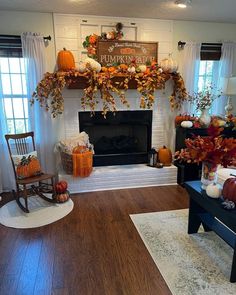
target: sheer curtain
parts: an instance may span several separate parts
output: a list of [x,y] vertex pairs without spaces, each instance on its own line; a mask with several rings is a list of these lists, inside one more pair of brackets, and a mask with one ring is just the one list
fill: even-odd
[[[54,130],[55,123],[49,113],[40,107],[38,103],[35,103],[33,107],[29,107],[29,114],[30,120],[29,125],[29,130],[33,130],[35,134],[36,148],[38,152],[41,164],[43,170],[47,172],[54,172],[55,163],[53,155],[53,148],[54,148],[56,132]],[[42,36],[36,33],[26,32],[21,35],[23,56],[25,59],[26,72],[27,80],[27,89],[28,97],[30,98],[38,83],[42,78],[45,71],[45,47],[44,40]]]
[[[222,45],[221,53],[221,57],[219,65],[219,69],[217,82],[217,86],[216,88],[221,91],[224,87],[224,78],[228,78],[232,76],[233,72],[234,55],[235,55],[236,44],[231,42],[224,42]],[[223,95],[219,98],[217,98],[213,104],[212,112],[213,114],[224,115],[225,111],[224,108],[226,104],[227,101],[227,97]]]
[[[8,191],[12,190],[15,186],[15,181],[13,169],[11,164],[7,147],[6,142],[4,135],[8,133],[6,123],[4,110],[4,106],[2,92],[2,82],[0,78],[0,164],[0,193],[3,191]],[[1,69],[0,67],[0,71],[1,73]]]
[[[187,92],[191,95],[195,92],[197,92],[198,82],[198,73],[199,71],[200,59],[201,43],[193,42],[186,42],[183,53],[181,62],[182,74],[183,78],[185,82],[185,86],[187,90]],[[192,113],[193,111],[193,105],[188,102],[186,102],[183,106],[181,111],[184,112]]]

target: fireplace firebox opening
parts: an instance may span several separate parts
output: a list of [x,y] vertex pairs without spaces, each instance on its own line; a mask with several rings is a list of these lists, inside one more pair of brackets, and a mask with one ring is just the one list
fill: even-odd
[[148,163],[148,152],[151,148],[152,120],[152,110],[141,110],[139,111],[118,111],[115,113],[108,113],[105,119],[100,111],[91,116],[90,112],[79,112],[79,122],[80,132],[84,131],[89,135],[90,141],[94,146],[95,153],[94,156],[94,166],[119,165]]

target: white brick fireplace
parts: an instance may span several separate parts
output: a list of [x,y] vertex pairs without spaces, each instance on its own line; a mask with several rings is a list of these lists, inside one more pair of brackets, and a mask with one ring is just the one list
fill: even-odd
[[[99,167],[94,167],[93,173],[87,178],[75,178],[69,175],[67,175],[61,170],[58,177],[68,181],[70,191],[74,193],[79,192],[124,188],[139,187],[176,184],[177,178],[177,169],[175,166],[167,167],[160,169],[148,167],[144,164],[140,164],[136,165],[126,165]],[[171,86],[169,85],[164,93],[159,90],[156,94],[156,100],[153,109],[152,134],[152,146],[158,148],[164,145],[169,145],[167,137],[167,130],[166,121],[163,117],[168,116],[165,106],[168,105],[168,96],[171,90]],[[79,132],[79,123],[78,112],[82,111],[81,106],[80,99],[82,96],[82,90],[64,90],[65,106],[64,117],[65,137],[67,138]],[[140,110],[139,105],[139,93],[135,90],[130,90],[126,93],[130,104],[130,110]],[[117,101],[118,111],[127,110],[127,108]],[[96,110],[101,111],[101,105],[98,105]]]

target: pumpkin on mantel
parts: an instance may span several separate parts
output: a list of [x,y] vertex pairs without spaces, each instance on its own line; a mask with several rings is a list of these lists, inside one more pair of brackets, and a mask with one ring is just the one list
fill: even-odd
[[172,59],[171,54],[169,54],[169,58],[166,58],[162,60],[161,59],[160,66],[164,72],[172,73],[177,71],[178,67],[178,65],[176,61]]
[[169,149],[165,146],[164,146],[158,150],[158,154],[159,162],[163,164],[165,166],[171,166],[172,160],[172,154],[170,149]]
[[64,71],[71,70],[75,68],[75,62],[73,54],[68,50],[65,49],[67,48],[62,48],[64,49],[58,52],[57,60],[58,70]]

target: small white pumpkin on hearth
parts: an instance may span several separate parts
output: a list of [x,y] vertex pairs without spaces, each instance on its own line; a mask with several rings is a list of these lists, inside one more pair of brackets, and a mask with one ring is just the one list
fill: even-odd
[[191,128],[193,126],[193,122],[191,121],[182,121],[181,123],[181,127],[184,128]]
[[222,189],[220,185],[215,183],[211,184],[209,184],[206,189],[206,193],[209,197],[214,198],[216,199],[220,197],[222,193]]

